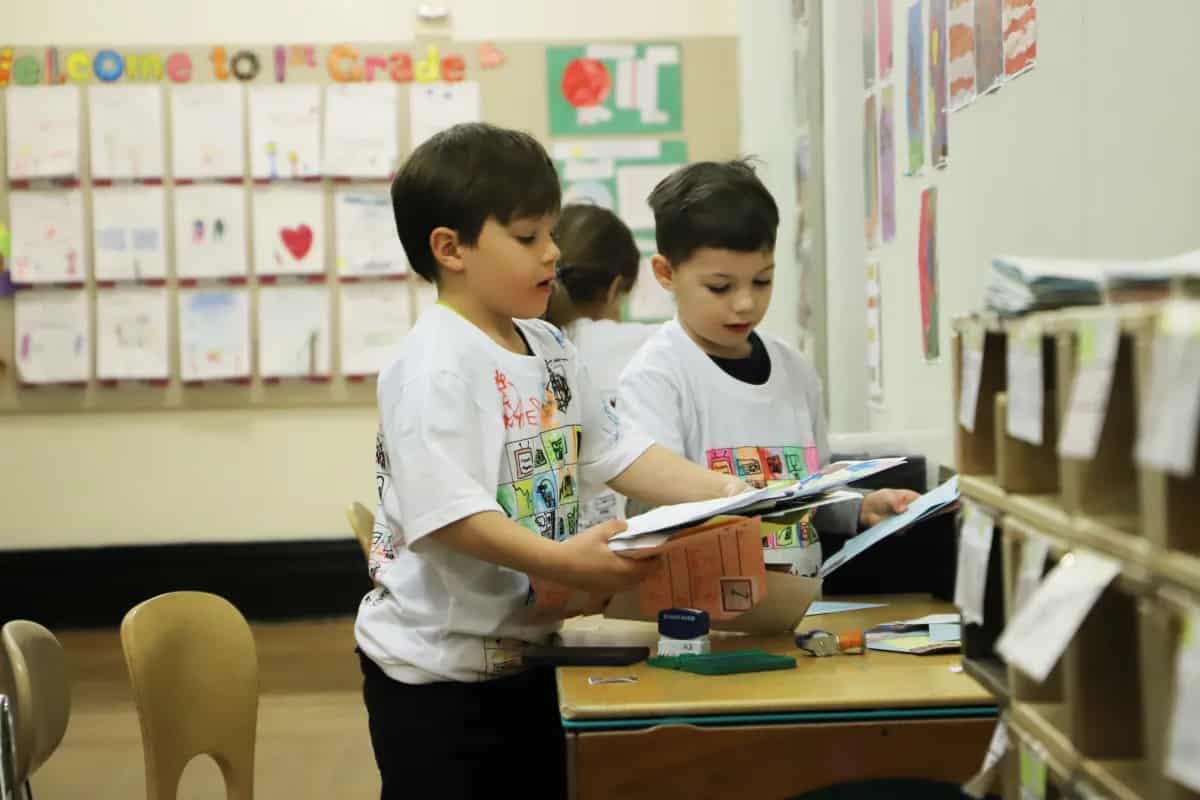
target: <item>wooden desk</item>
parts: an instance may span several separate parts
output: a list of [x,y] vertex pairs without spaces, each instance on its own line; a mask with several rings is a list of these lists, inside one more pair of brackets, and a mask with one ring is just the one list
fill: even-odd
[[[758,648],[798,657],[797,670],[711,677],[654,668],[645,663],[623,668],[567,668],[558,670],[559,699],[567,741],[572,797],[588,800],[603,798],[783,798],[842,782],[887,778],[921,778],[963,782],[980,767],[997,713],[987,692],[964,673],[951,671],[959,655],[919,656],[869,651],[862,656],[810,657],[798,650],[789,635],[741,638],[714,641],[714,649]],[[799,629],[850,630],[954,609],[926,596],[901,595],[860,600],[889,603],[883,608],[811,617]],[[637,683],[588,685],[588,677],[637,676]]]

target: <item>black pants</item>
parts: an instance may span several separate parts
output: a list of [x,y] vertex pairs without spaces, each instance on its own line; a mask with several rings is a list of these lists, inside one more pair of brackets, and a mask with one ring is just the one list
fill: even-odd
[[557,800],[566,794],[565,744],[552,669],[531,670],[509,677],[476,683],[403,684],[388,677],[371,660],[360,654],[371,740],[382,779],[382,800],[435,796],[439,798],[491,798],[509,788],[526,798]]

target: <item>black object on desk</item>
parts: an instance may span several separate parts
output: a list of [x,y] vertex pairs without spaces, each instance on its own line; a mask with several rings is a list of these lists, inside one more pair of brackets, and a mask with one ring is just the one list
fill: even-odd
[[626,666],[646,660],[649,656],[649,648],[628,646],[547,646],[543,647],[529,647],[522,650],[521,655],[522,664],[527,667],[540,666],[562,667],[573,666]]

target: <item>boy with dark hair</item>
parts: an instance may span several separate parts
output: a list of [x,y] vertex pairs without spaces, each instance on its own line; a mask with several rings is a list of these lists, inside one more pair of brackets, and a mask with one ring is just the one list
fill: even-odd
[[[800,478],[818,470],[830,457],[820,378],[801,353],[777,338],[754,331],[769,307],[774,273],[774,250],[779,214],[773,198],[746,161],[724,163],[703,162],[685,166],[661,181],[648,198],[655,215],[657,253],[650,261],[660,284],[675,295],[678,313],[639,350],[621,376],[618,403],[622,416],[661,444],[710,469],[738,477],[756,486]],[[763,538],[768,565],[800,575],[814,575],[823,559],[817,531],[846,535],[905,509],[917,494],[907,490],[879,490],[861,499],[775,520],[772,532]]]
[[380,423],[376,451],[379,500],[369,569],[376,587],[362,599],[356,623],[371,737],[386,799],[406,796],[426,783],[440,797],[482,797],[515,778],[528,797],[562,797],[565,787],[565,750],[552,672],[518,669],[523,644],[544,644],[558,626],[535,607],[530,576],[600,594],[632,587],[656,567],[612,553],[607,540],[626,526],[615,521],[578,531],[578,485],[583,473],[623,493],[658,504],[725,496],[748,488],[736,478],[707,471],[654,444],[603,406],[571,344],[552,325],[540,320],[552,290],[559,252],[551,234],[560,206],[559,180],[545,151],[530,135],[482,124],[465,124],[437,134],[415,150],[392,182],[392,196],[398,232],[414,271],[438,284],[439,303],[421,316],[378,379]]

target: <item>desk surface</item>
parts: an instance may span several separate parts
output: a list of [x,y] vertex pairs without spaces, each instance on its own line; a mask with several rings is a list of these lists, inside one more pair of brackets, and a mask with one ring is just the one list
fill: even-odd
[[[960,664],[960,654],[925,656],[869,651],[864,654],[818,658],[799,652],[791,635],[764,637],[739,637],[714,640],[714,650],[756,648],[797,657],[797,669],[723,676],[704,676],[651,667],[644,662],[630,667],[575,667],[558,669],[559,706],[564,720],[601,720],[719,715],[763,715],[802,712],[835,712],[898,709],[948,709],[956,707],[993,705],[993,698],[967,674],[950,670]],[[885,607],[805,618],[798,629],[860,630],[880,623],[954,611],[953,606],[919,594],[842,599],[886,603]],[[588,685],[589,676],[612,677],[636,675],[637,683]]]

